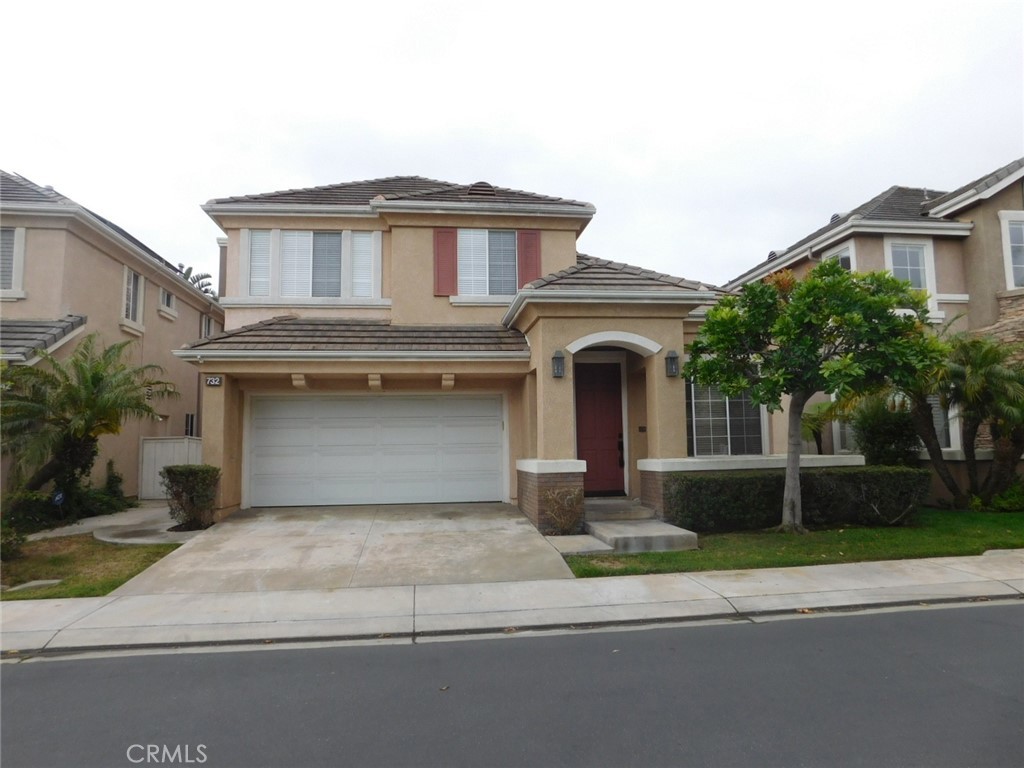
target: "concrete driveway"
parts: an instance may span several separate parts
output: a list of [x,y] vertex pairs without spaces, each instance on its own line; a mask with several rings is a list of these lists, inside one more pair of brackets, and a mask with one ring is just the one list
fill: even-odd
[[497,503],[473,504],[269,508],[241,511],[207,530],[115,591],[113,595],[270,591],[520,581],[574,578],[561,556],[515,506]]

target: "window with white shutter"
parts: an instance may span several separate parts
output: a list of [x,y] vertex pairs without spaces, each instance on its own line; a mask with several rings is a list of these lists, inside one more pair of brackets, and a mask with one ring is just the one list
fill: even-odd
[[351,296],[361,298],[370,298],[373,294],[373,235],[369,232],[353,232],[351,240],[352,286]]
[[[307,299],[378,299],[380,260],[380,234],[372,232],[320,232],[297,230],[249,231],[249,295],[255,297]],[[275,289],[274,277],[278,278]]]
[[311,288],[311,261],[312,233],[300,231],[282,231],[281,236],[281,277],[280,292],[282,297],[309,297]]

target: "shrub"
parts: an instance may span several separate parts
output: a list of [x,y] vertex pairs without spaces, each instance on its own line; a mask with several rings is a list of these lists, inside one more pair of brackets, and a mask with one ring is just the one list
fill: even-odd
[[114,462],[111,458],[106,465],[106,478],[103,491],[109,499],[121,505],[120,509],[126,509],[133,505],[125,498],[123,490],[123,477],[115,468]]
[[[930,485],[929,470],[900,467],[837,467],[801,471],[801,497],[805,525],[816,527],[855,524],[869,526],[902,525],[911,522],[916,509],[927,496]],[[665,518],[681,527],[703,533],[766,529],[777,525],[780,521],[785,480],[784,470],[728,472],[677,473],[670,478],[666,486],[665,501]]]
[[209,465],[170,465],[161,469],[162,486],[166,493],[172,518],[187,531],[206,528],[213,524],[213,512],[216,490],[220,477],[220,469]]
[[30,533],[49,528],[57,524],[66,522],[61,510],[53,502],[53,495],[42,492],[20,491],[8,494],[4,499],[3,506],[3,520],[23,533]]
[[544,492],[544,506],[546,515],[550,520],[552,528],[551,532],[555,535],[569,535],[581,532],[584,517],[583,494],[583,489],[578,487],[568,488],[549,489]]
[[985,506],[981,498],[976,496],[971,498],[971,509],[977,511],[1008,512],[1017,512],[1024,511],[1024,475],[1018,474],[1008,489],[1002,493],[994,496],[988,506]]
[[26,539],[26,537],[24,533],[16,529],[6,517],[0,517],[0,561],[8,561],[21,555],[21,549]]
[[857,407],[850,421],[856,442],[868,465],[881,465],[917,467],[918,455],[922,447],[913,422],[912,415],[906,406],[883,396],[873,396],[864,399]]

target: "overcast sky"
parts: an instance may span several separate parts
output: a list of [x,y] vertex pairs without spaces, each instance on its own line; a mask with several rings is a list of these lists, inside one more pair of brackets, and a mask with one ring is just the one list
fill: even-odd
[[1024,5],[1020,1],[801,3],[534,2],[466,2],[306,3],[9,2],[3,14],[3,118],[0,122],[0,167],[52,187],[127,229],[170,261],[215,273],[218,229],[199,207],[211,198],[395,175],[420,175],[463,184],[477,181],[592,202],[598,213],[578,243],[582,252],[720,284],[893,184],[951,190],[1024,154]]

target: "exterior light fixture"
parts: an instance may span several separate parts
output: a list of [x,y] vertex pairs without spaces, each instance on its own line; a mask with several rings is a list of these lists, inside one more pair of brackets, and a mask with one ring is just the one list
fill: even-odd
[[670,350],[666,355],[665,359],[666,371],[666,376],[672,378],[678,377],[680,373],[680,361],[679,354],[674,350]]
[[553,378],[563,378],[565,374],[565,354],[560,350],[556,350],[552,357],[552,374]]

